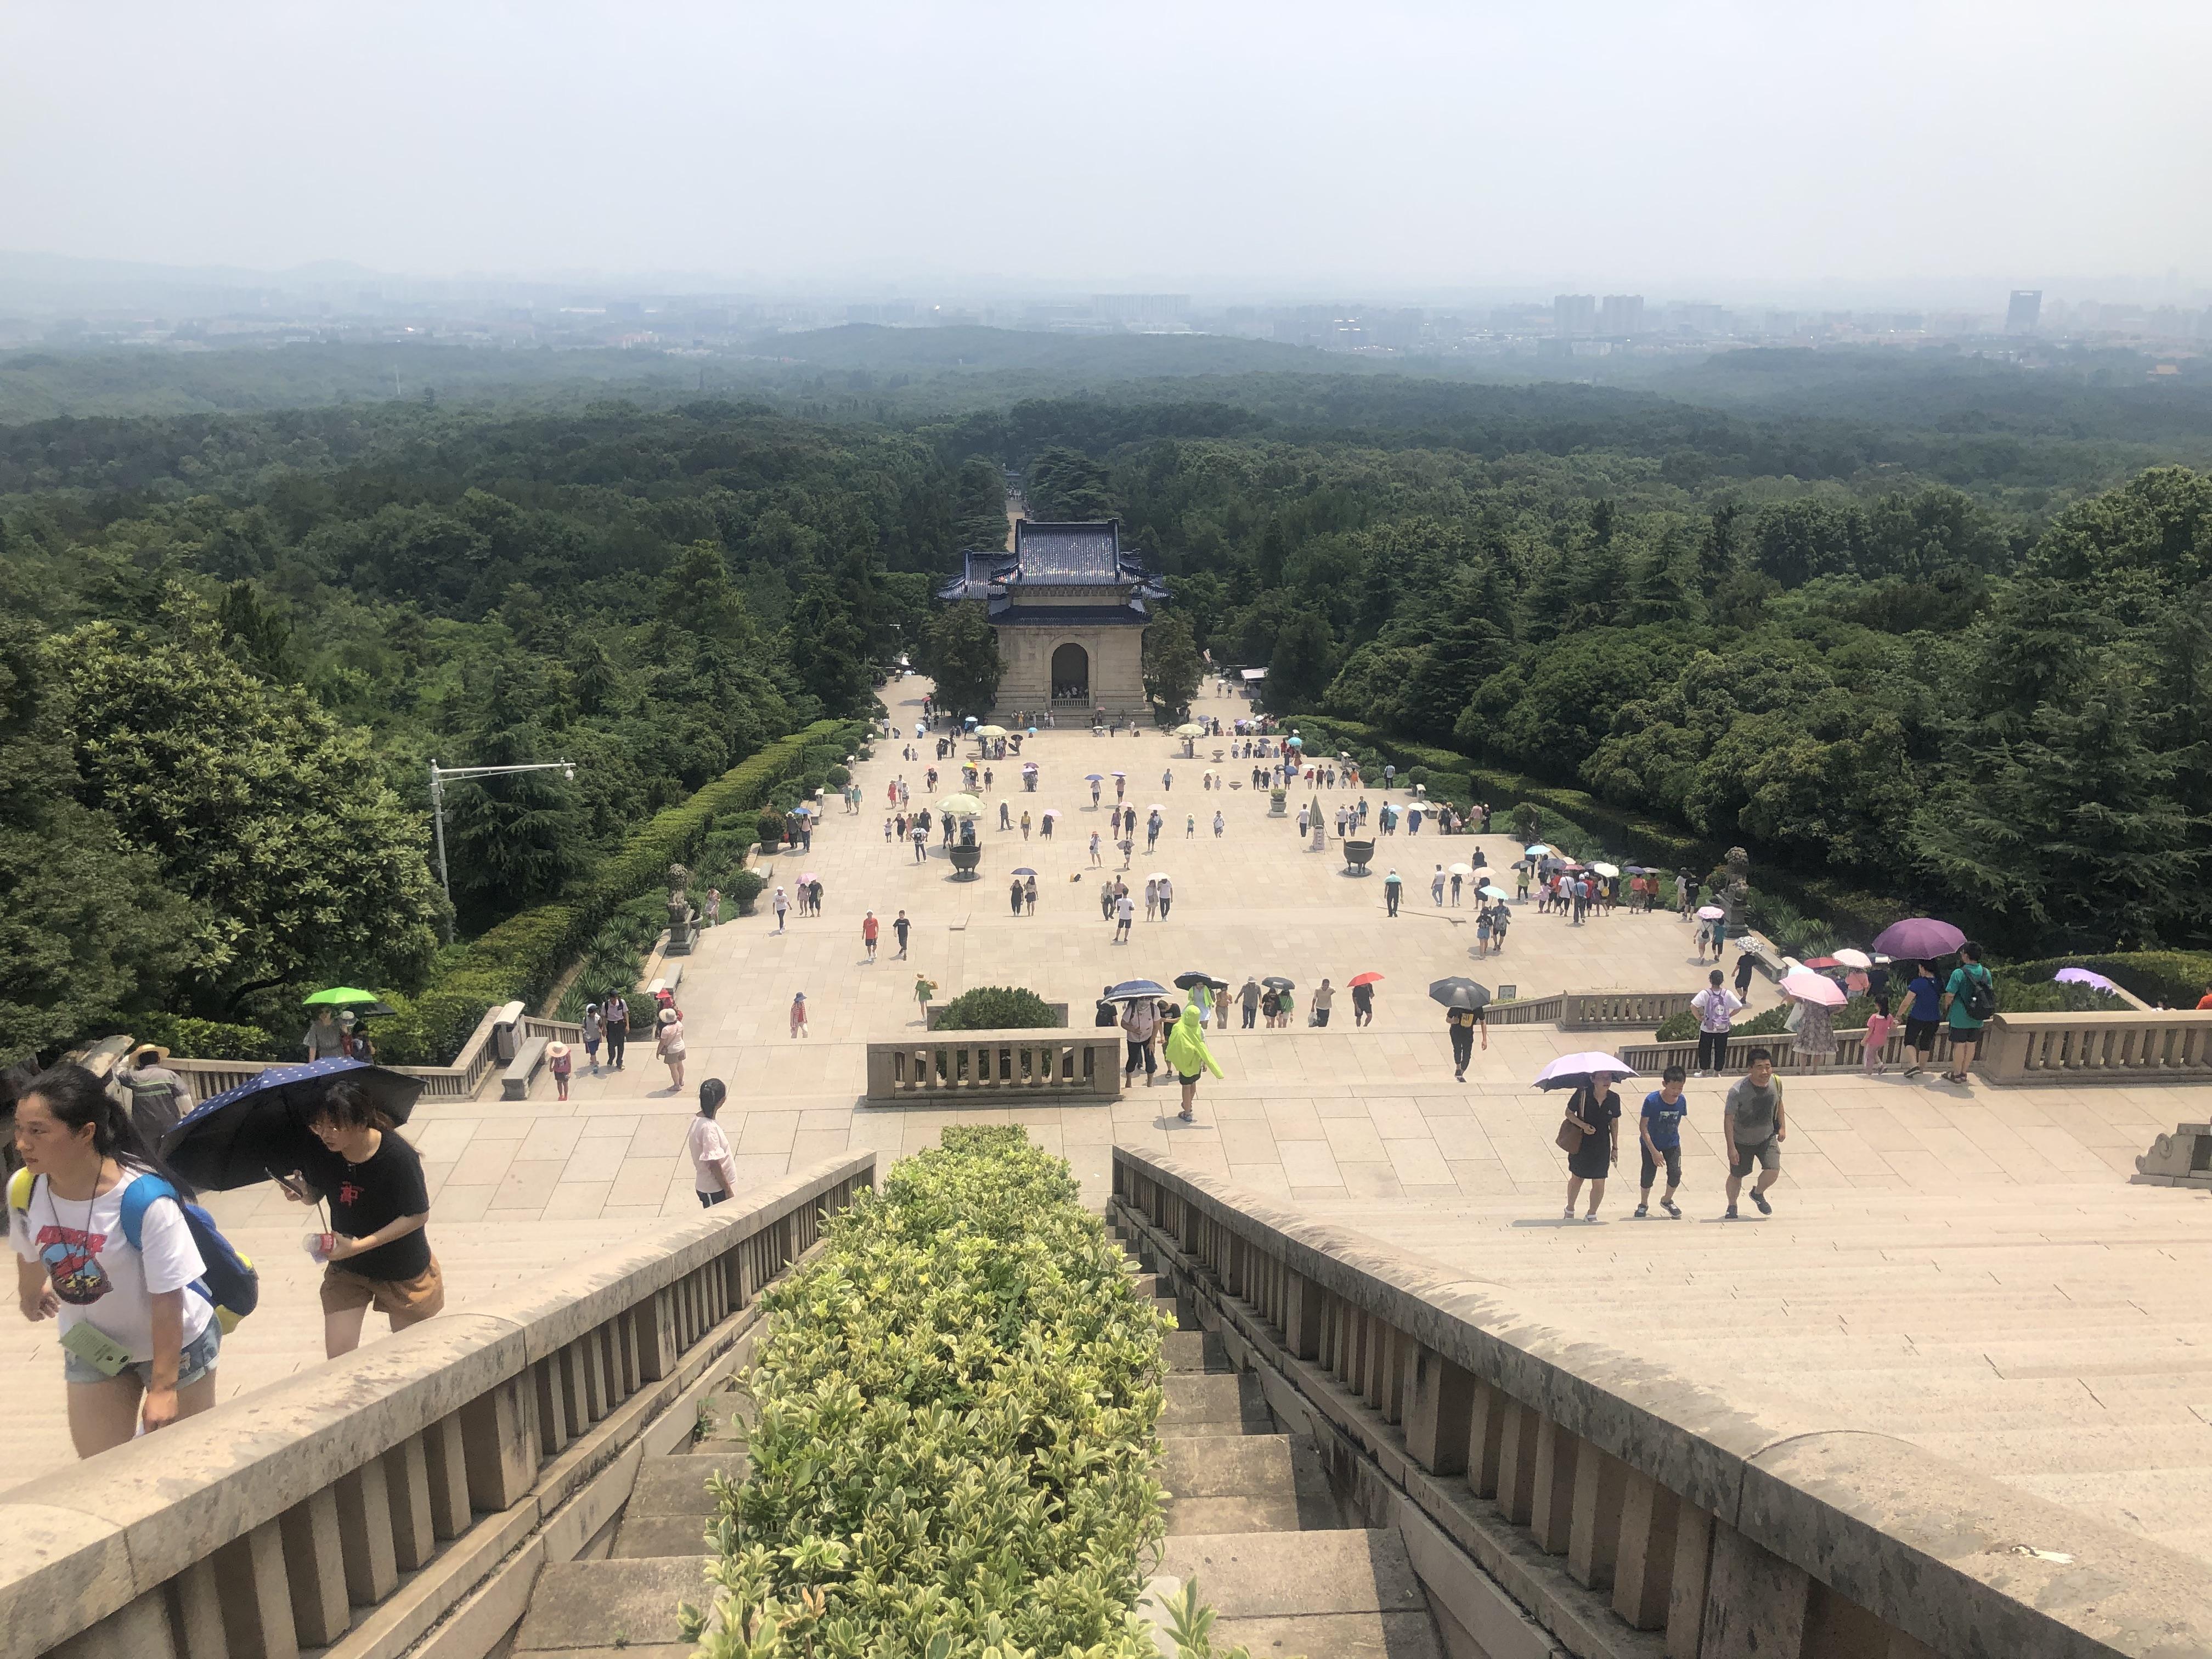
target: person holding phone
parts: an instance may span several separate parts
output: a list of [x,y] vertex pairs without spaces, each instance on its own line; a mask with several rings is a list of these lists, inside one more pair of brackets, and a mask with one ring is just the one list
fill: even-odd
[[429,1200],[421,1158],[358,1085],[334,1083],[308,1116],[307,1127],[322,1149],[282,1184],[293,1201],[329,1201],[331,1226],[318,1253],[326,1263],[321,1291],[326,1357],[334,1358],[358,1347],[366,1316],[372,1307],[386,1315],[394,1332],[421,1322],[441,1311],[446,1299],[441,1273],[426,1234]]

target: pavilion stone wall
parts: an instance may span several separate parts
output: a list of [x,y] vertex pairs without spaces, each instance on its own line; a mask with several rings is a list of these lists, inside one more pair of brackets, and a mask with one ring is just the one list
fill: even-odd
[[1142,626],[1123,624],[1060,627],[1032,625],[1001,626],[996,629],[1004,668],[994,713],[1009,715],[1019,710],[1042,710],[1050,704],[1052,659],[1057,648],[1070,642],[1081,646],[1089,655],[1091,694],[1087,706],[1103,708],[1110,715],[1135,716],[1148,710],[1141,675]]

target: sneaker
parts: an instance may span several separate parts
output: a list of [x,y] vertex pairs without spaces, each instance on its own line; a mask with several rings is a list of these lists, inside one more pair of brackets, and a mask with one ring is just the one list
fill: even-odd
[[1734,1219],[1738,1218],[1738,1211],[1735,1205],[1730,1204],[1725,1210],[1723,1218]]
[[1753,1201],[1762,1214],[1770,1216],[1772,1212],[1772,1207],[1762,1192],[1754,1190],[1752,1195]]
[[1662,1198],[1661,1201],[1662,1206],[1672,1218],[1680,1218],[1682,1212],[1675,1202],[1669,1199]]
[[1634,1216],[1638,1218],[1644,1218],[1648,1217],[1648,1206],[1644,1204],[1639,1204],[1633,1212]]

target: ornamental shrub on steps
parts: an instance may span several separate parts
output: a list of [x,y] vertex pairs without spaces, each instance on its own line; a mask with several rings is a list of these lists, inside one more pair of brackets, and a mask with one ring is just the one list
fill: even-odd
[[1120,1253],[1081,1203],[1066,1164],[1032,1147],[1020,1127],[951,1127],[940,1148],[906,1159],[825,1229],[823,1254],[762,1297],[769,1325],[746,1380],[757,1406],[745,1481],[719,1484],[714,1629],[701,1638],[705,1659],[1014,1659],[1024,1655],[1155,1659],[1153,1638],[1133,1613],[1164,1529],[1154,1466],[1163,1399],[1162,1318],[1135,1292]]

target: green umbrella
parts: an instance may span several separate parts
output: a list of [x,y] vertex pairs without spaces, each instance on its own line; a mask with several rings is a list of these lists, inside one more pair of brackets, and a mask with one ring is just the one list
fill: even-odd
[[321,990],[304,999],[305,1006],[327,1006],[337,1007],[373,1004],[380,1000],[374,992],[344,987],[337,987]]

